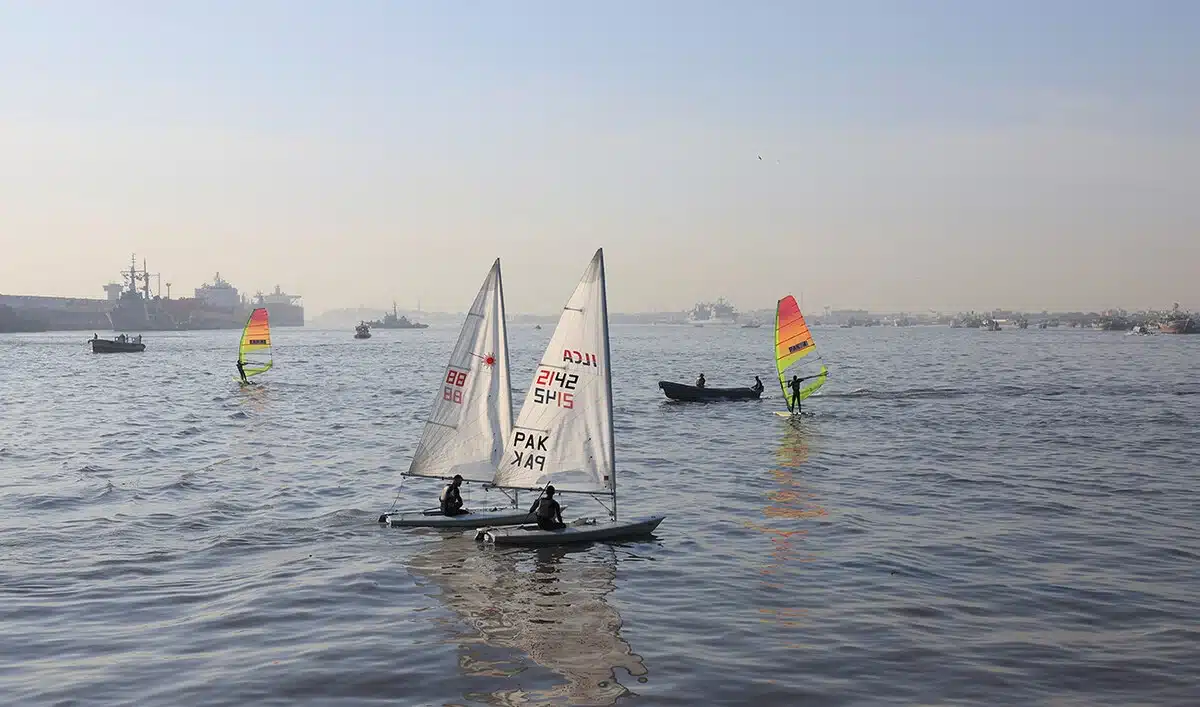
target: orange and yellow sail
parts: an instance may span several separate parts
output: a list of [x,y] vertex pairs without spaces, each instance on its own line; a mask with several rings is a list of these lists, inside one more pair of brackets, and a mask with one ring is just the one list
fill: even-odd
[[794,375],[805,379],[799,393],[799,400],[807,398],[823,385],[827,377],[827,370],[817,352],[814,340],[794,297],[789,295],[779,301],[777,306],[775,336],[775,355],[780,384],[790,410],[795,402],[788,382]]
[[267,310],[263,308],[256,308],[249,316],[243,331],[240,344],[239,360],[243,365],[246,376],[252,376],[265,372],[273,366],[273,359]]

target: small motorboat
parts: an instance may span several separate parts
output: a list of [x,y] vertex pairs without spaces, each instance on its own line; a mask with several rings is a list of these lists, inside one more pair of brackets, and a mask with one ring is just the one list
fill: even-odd
[[93,353],[113,353],[136,352],[143,352],[146,348],[141,336],[132,337],[122,334],[111,340],[101,339],[95,334],[90,341]]
[[659,381],[658,385],[669,399],[680,401],[695,401],[754,399],[760,399],[761,392],[750,387],[734,388],[720,388],[700,387],[667,381]]
[[370,328],[365,322],[362,322],[355,327],[355,331],[354,338],[359,339],[367,339],[371,337]]

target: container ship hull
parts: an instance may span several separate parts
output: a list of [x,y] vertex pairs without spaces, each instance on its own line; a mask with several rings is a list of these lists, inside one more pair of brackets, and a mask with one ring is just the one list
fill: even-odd
[[302,306],[287,304],[281,304],[267,303],[263,306],[267,309],[269,319],[271,326],[294,327],[304,327],[304,310]]

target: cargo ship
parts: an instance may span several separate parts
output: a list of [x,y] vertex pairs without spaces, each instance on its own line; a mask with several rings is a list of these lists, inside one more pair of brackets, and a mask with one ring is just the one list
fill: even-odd
[[688,322],[695,324],[714,324],[729,325],[737,323],[739,314],[734,306],[723,298],[719,298],[714,302],[710,303],[706,302],[698,303],[689,311]]
[[[295,303],[299,296],[286,294],[277,286],[274,293],[266,295],[259,294],[255,305],[217,272],[211,282],[194,289],[192,298],[170,298],[171,283],[167,282],[167,297],[161,295],[161,275],[148,272],[145,260],[140,271],[136,265],[136,258],[132,255],[130,268],[122,273],[124,284],[110,283],[104,287],[108,298],[108,322],[113,330],[129,332],[179,330],[240,329],[255,306],[266,306],[273,324],[279,326],[303,326],[303,308]],[[152,295],[151,288],[152,279],[158,287]]]
[[304,326],[304,308],[299,302],[301,296],[282,292],[280,286],[276,285],[272,293],[264,295],[260,291],[255,296],[255,307],[263,307],[267,309],[271,326],[296,327]]

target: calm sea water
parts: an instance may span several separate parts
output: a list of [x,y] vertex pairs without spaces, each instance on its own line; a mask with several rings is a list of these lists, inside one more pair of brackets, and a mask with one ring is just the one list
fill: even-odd
[[[80,333],[0,336],[0,702],[7,705],[492,704],[800,705],[877,704],[1196,704],[1200,696],[1200,394],[1200,337],[1135,337],[1092,331],[977,331],[942,328],[815,330],[833,376],[799,427],[771,414],[783,405],[772,385],[771,330],[615,326],[612,342],[621,510],[629,515],[663,511],[669,516],[650,541],[570,549],[498,551],[479,548],[469,536],[381,528],[373,520],[391,504],[457,330],[385,331],[359,342],[348,331],[276,330],[276,368],[246,391],[233,382],[237,331],[152,335],[144,355],[92,356]],[[689,382],[702,371],[713,386],[750,384],[757,373],[770,385],[763,401],[703,405],[667,404],[655,386],[660,377]],[[511,330],[518,404],[552,328]],[[431,505],[438,485],[410,480],[400,506]],[[568,514],[600,509],[572,496]]]

